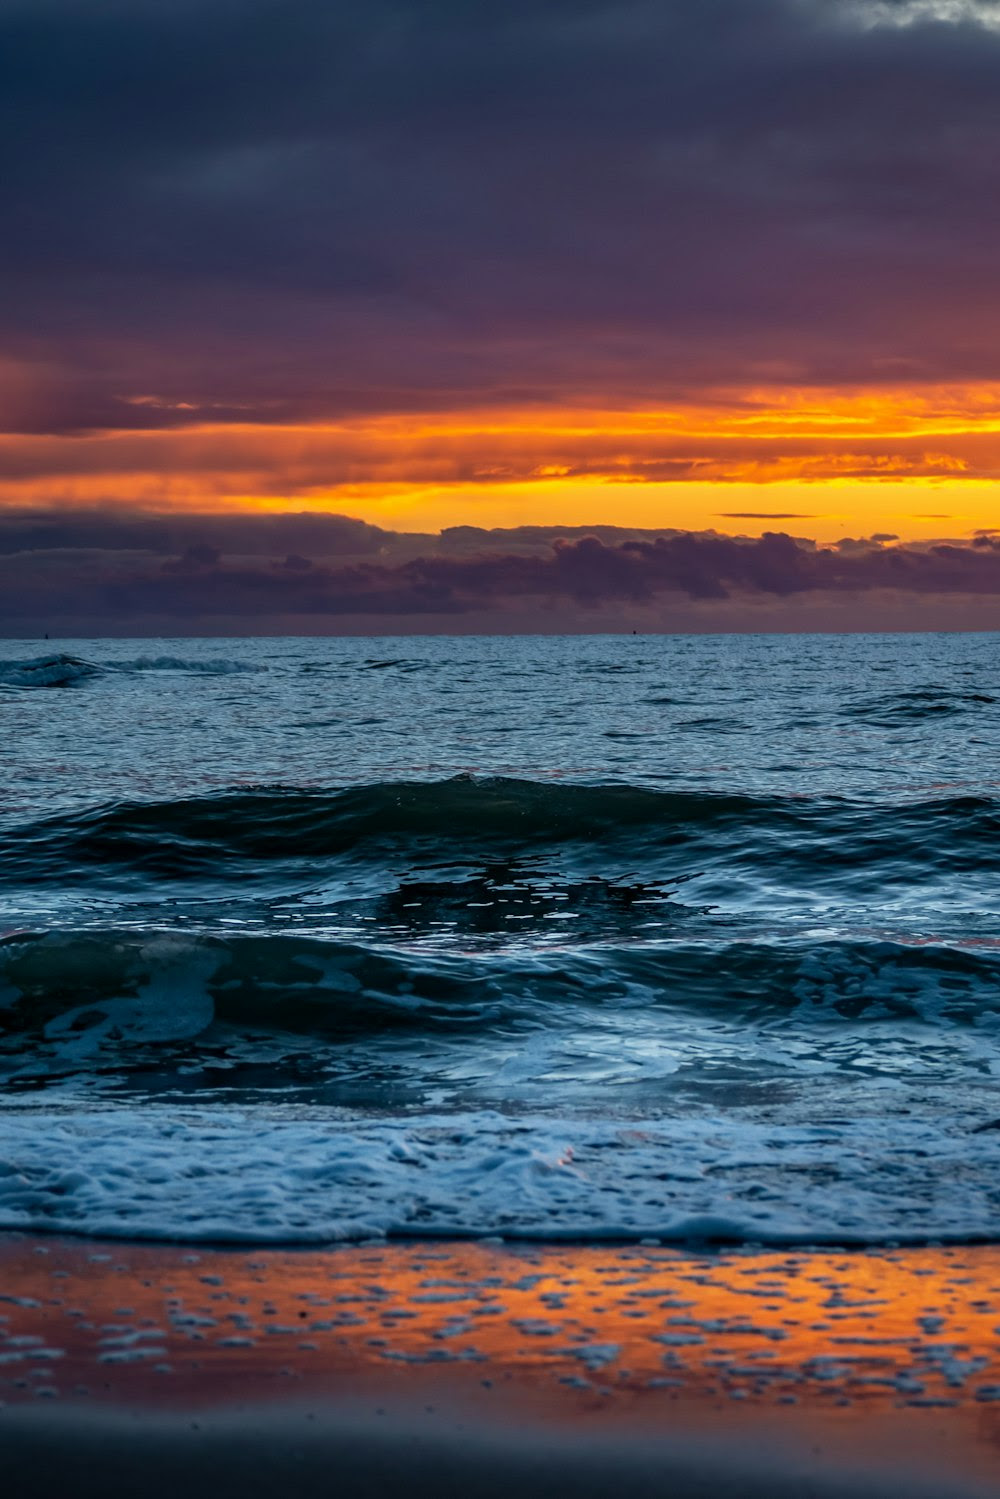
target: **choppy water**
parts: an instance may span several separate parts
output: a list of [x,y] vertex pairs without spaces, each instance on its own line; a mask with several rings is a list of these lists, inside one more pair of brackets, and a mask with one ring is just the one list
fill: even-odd
[[868,1242],[1000,1236],[1000,829],[1000,636],[935,636],[433,639],[11,643],[0,654],[0,1225],[194,1239],[311,1241],[386,1233]]

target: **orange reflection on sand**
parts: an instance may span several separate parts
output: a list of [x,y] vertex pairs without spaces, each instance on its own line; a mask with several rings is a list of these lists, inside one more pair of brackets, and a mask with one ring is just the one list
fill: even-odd
[[338,1248],[320,1252],[198,1250],[12,1238],[0,1243],[0,1398],[25,1399],[40,1387],[66,1395],[83,1386],[96,1395],[171,1399],[175,1385],[227,1395],[281,1376],[344,1385],[360,1378],[407,1382],[433,1374],[478,1382],[505,1377],[540,1380],[571,1397],[611,1390],[644,1394],[720,1396],[768,1405],[802,1398],[823,1404],[924,1405],[940,1401],[989,1408],[1000,1398],[1000,1251],[994,1247],[846,1253],[815,1251],[692,1253],[672,1249],[410,1244]]

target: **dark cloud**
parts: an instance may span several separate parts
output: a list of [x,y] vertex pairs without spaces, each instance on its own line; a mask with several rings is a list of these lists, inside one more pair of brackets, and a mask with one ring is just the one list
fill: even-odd
[[141,514],[115,507],[104,510],[0,509],[0,554],[88,551],[138,553],[172,557],[209,552],[271,557],[282,552],[310,552],[322,556],[373,554],[394,540],[396,534],[345,516],[322,514]]
[[0,7],[0,126],[4,230],[0,245],[0,388],[7,425],[25,432],[285,420],[494,402],[680,399],[702,385],[760,380],[808,382],[996,378],[1000,334],[1000,201],[996,193],[1000,36],[973,17],[944,22],[911,6],[912,25],[881,24],[901,6],[840,0],[516,0],[487,7],[461,0],[4,0]]
[[[344,522],[341,535],[332,517],[312,533],[323,549],[312,553],[284,550],[291,535],[304,539],[311,517],[286,517],[268,532],[260,518],[233,517],[215,524],[214,542],[206,540],[205,517],[192,517],[185,544],[165,556],[158,533],[119,535],[111,517],[105,539],[96,513],[72,543],[53,524],[47,540],[64,544],[0,555],[0,617],[12,633],[19,622],[71,617],[85,622],[88,632],[139,633],[150,618],[179,622],[189,632],[224,617],[252,631],[276,620],[320,619],[335,631],[338,620],[364,618],[412,631],[425,616],[456,623],[486,614],[512,625],[547,609],[556,625],[567,616],[654,609],[664,602],[708,605],[766,598],[776,605],[814,596],[844,601],[887,592],[916,601],[931,595],[973,600],[1000,596],[1000,540],[980,534],[973,541],[889,546],[879,539],[845,538],[832,548],[775,531],[756,539],[709,533],[558,534],[538,528],[433,539],[381,532],[378,553],[350,550],[353,522]],[[270,556],[262,548],[265,536],[281,546]]]

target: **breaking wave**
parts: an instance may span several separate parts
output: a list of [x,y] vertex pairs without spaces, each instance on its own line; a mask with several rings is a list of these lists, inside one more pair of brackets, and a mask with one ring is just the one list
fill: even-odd
[[883,941],[697,944],[653,941],[615,948],[435,952],[301,936],[189,936],[171,930],[17,933],[0,943],[0,1071],[29,1076],[59,1064],[126,1064],[136,1048],[167,1047],[199,1037],[209,1044],[240,1030],[313,1037],[325,1044],[387,1033],[472,1035],[479,1040],[510,1026],[584,1025],[591,1014],[646,1010],[672,1014],[677,1025],[713,1020],[731,1025],[857,1030],[872,1022],[939,1028],[982,1028],[989,1038],[1000,1028],[1000,951]]
[[229,661],[222,659],[187,659],[170,656],[142,656],[129,660],[109,661],[99,664],[65,653],[55,653],[33,658],[0,661],[0,688],[23,689],[72,687],[91,679],[146,672],[168,672],[189,673],[214,676],[240,675],[268,670],[264,664]]
[[102,675],[103,668],[80,658],[60,653],[30,659],[0,661],[0,687],[29,689],[67,687],[72,686],[89,678]]

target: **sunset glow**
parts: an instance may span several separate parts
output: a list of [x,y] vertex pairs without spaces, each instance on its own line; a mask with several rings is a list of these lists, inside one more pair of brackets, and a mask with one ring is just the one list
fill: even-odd
[[998,1499],[1000,1351],[1000,0],[0,0],[0,688],[5,754],[0,813],[0,1454],[13,1499],[838,1499]]
[[[504,531],[533,526],[538,549],[597,530],[612,548],[636,532],[790,536],[803,545],[970,546],[1000,522],[1000,311],[993,141],[1000,34],[993,6],[968,0],[723,0],[709,11],[577,3],[482,12],[374,0],[366,10],[294,0],[285,18],[252,0],[240,28],[224,6],[119,8],[15,0],[9,19],[8,137],[18,142],[0,257],[0,583],[11,632],[138,630],[286,629],[289,601],[237,599],[215,614],[243,557],[266,555],[232,525],[274,515],[341,516],[379,528],[362,553],[397,565],[435,554],[453,528],[478,528],[498,556]],[[913,604],[909,563],[877,585],[896,602],[862,616],[870,628],[994,626],[999,575],[971,560],[928,611]],[[501,629],[589,628],[543,587],[531,609],[488,604]],[[148,575],[196,554],[226,576],[162,607]],[[334,634],[357,609],[340,575],[290,613]],[[355,555],[342,532],[268,553],[266,569],[292,555],[328,569]],[[651,589],[665,607],[635,626],[683,628],[686,600],[675,579]],[[837,595],[813,614],[784,609],[789,630],[863,619]],[[162,521],[154,549],[109,543],[139,517]],[[400,577],[398,627],[432,627]],[[771,568],[773,598],[801,591],[800,577]],[[740,579],[718,584],[728,597],[756,594]],[[211,540],[199,517],[228,518]]]
[[776,528],[824,541],[888,530],[904,540],[969,535],[996,520],[996,488],[1000,467],[1000,387],[992,384],[959,388],[786,391],[779,388],[721,391],[689,405],[656,409],[495,409],[379,416],[330,423],[211,423],[187,405],[166,407],[151,397],[134,402],[138,417],[157,412],[166,425],[46,436],[13,433],[0,440],[0,499],[6,506],[109,504],[155,510],[327,510],[413,531],[434,531],[464,522],[486,527],[599,524],[704,530],[753,535]]

